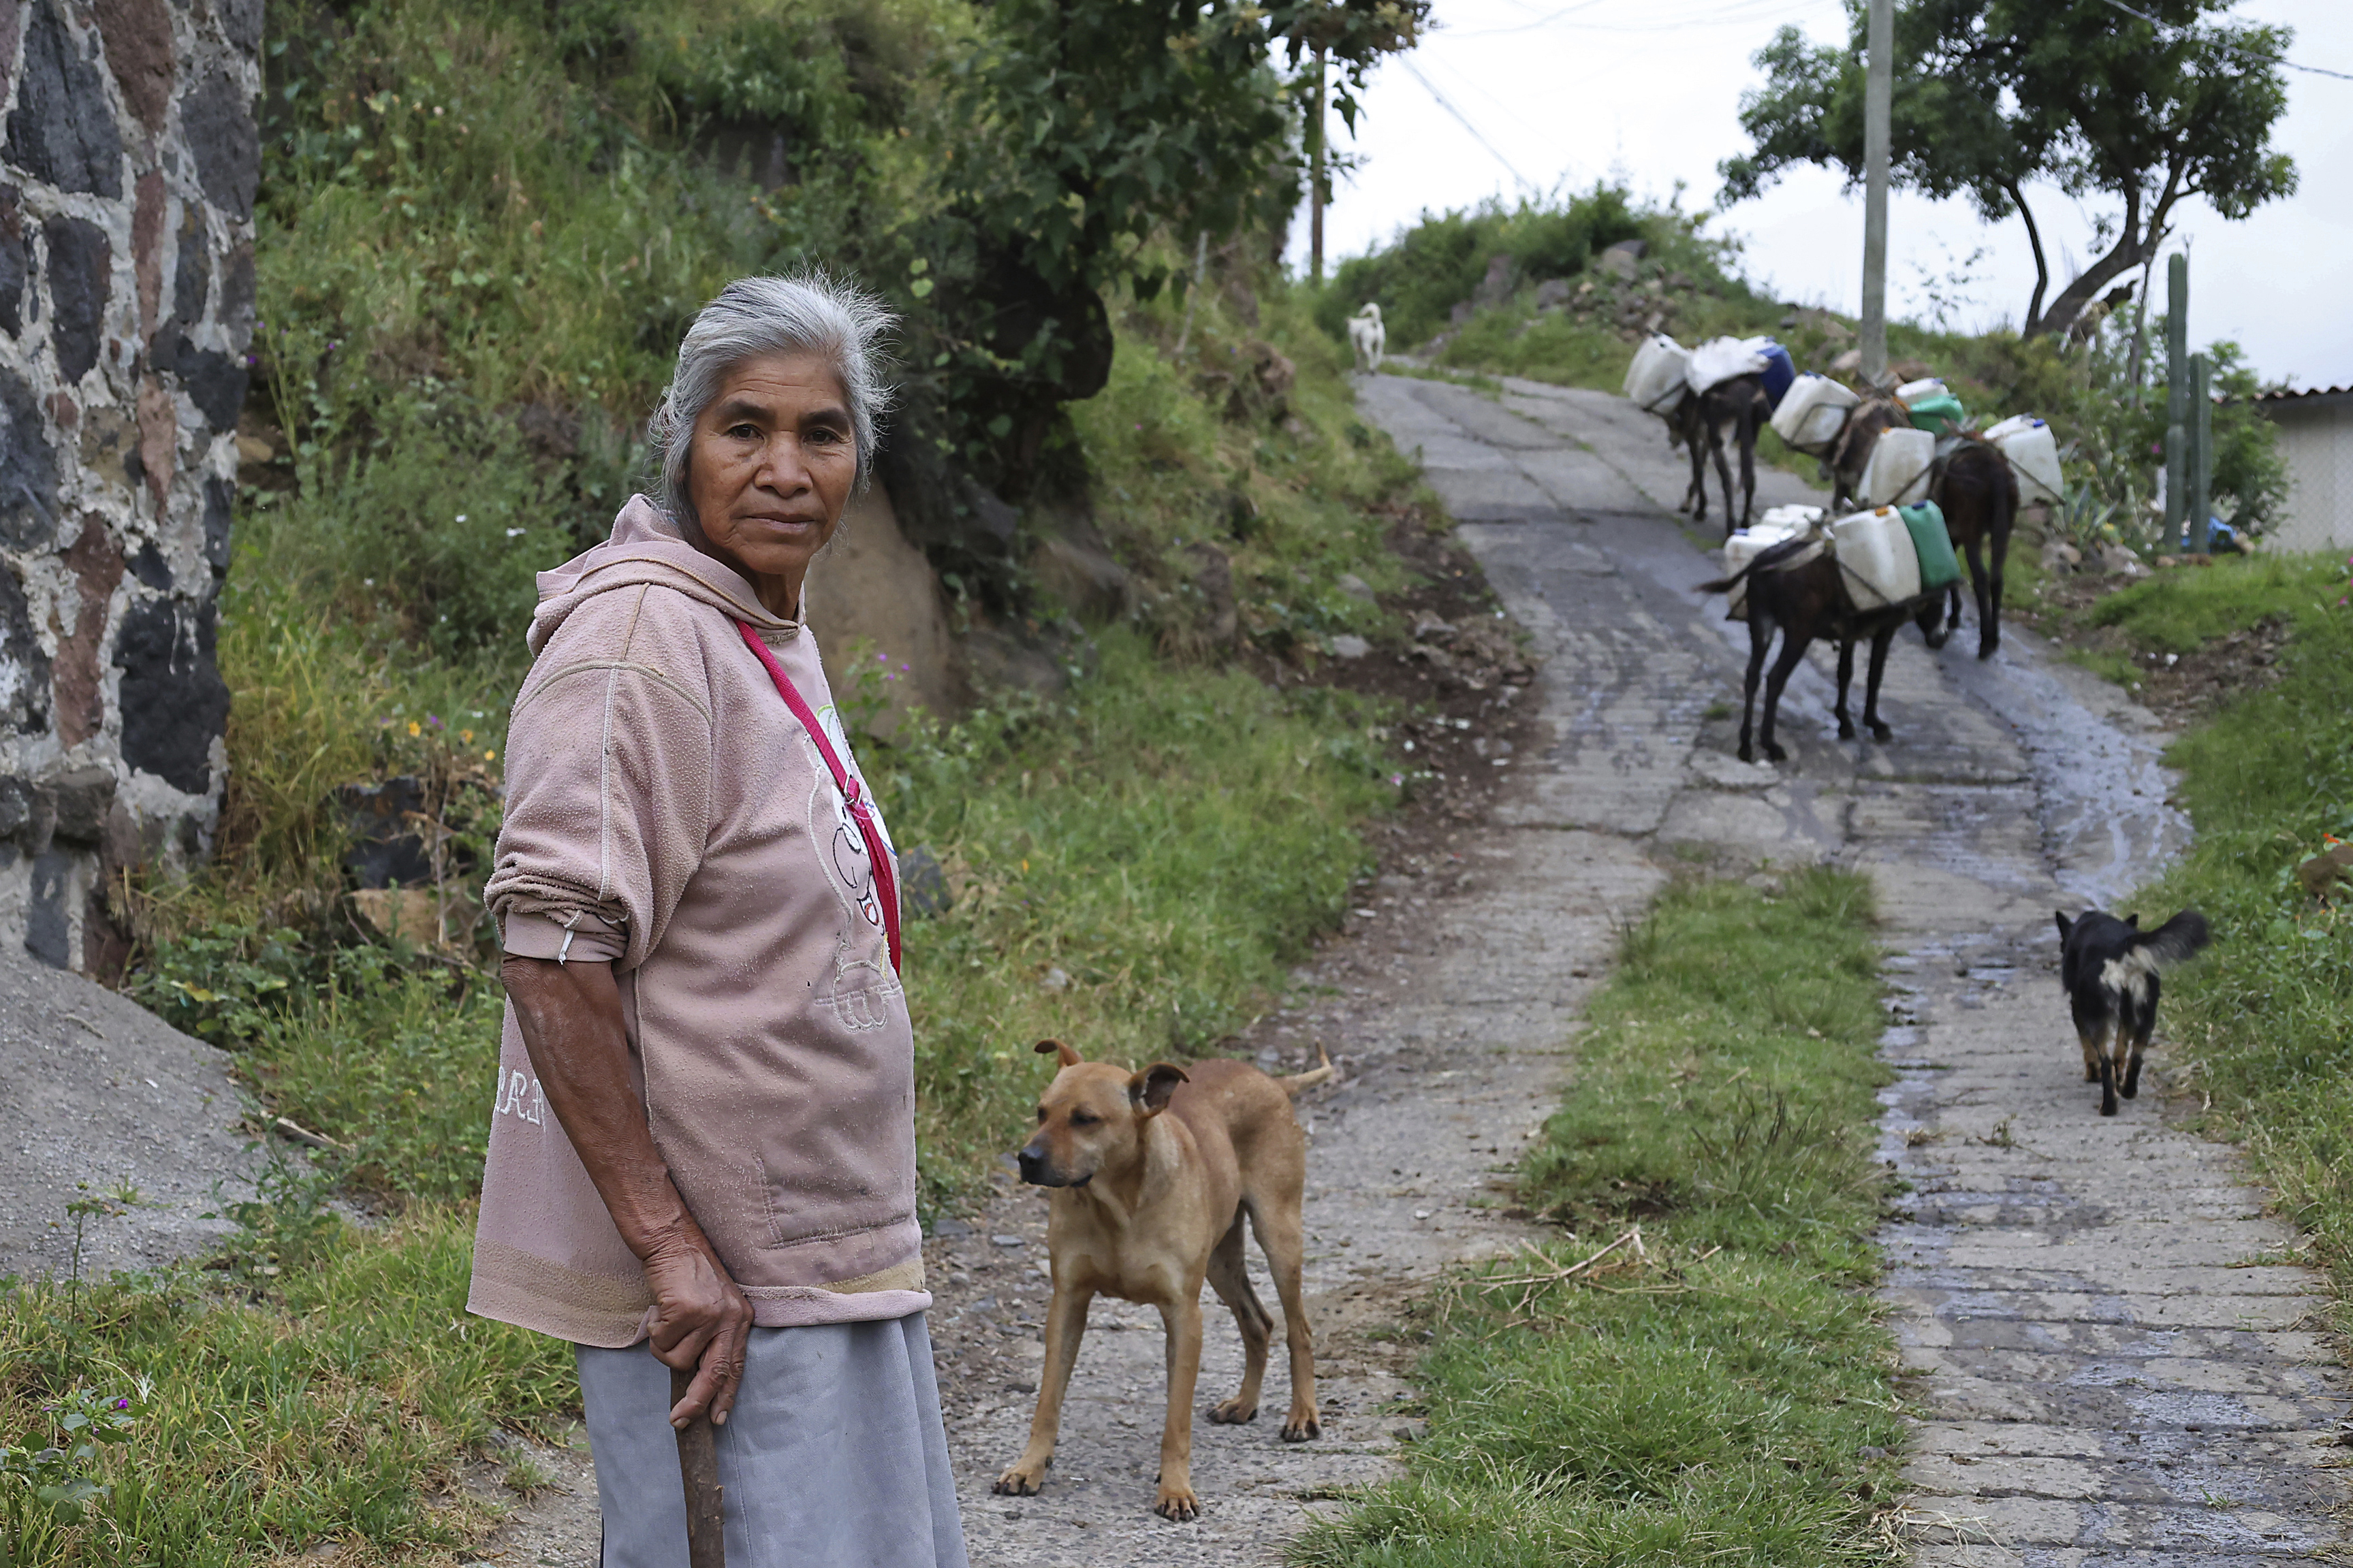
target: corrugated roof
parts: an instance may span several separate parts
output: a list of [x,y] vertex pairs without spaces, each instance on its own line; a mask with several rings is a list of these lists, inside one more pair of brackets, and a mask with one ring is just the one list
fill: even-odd
[[2331,386],[2331,387],[2297,390],[2285,389],[2260,394],[2254,401],[2266,403],[2292,401],[2306,398],[2346,395],[2353,393],[2353,386]]

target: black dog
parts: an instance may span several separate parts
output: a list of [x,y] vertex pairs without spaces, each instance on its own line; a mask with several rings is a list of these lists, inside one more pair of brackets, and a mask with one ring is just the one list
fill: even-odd
[[2063,942],[2062,983],[2069,995],[2084,1058],[2086,1082],[2098,1081],[2103,1087],[2101,1115],[2117,1115],[2119,1096],[2135,1099],[2143,1057],[2152,1032],[2160,992],[2159,967],[2183,962],[2209,944],[2211,937],[2207,918],[2194,910],[2183,910],[2153,932],[2141,932],[2137,914],[2121,921],[2094,910],[2072,920],[2063,912],[2055,916]]

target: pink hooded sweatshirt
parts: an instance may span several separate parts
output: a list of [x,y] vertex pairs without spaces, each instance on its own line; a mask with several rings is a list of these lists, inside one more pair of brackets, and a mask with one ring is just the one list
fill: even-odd
[[[610,539],[539,579],[540,602],[528,637],[535,659],[515,703],[508,739],[506,814],[485,899],[512,954],[613,963],[622,994],[632,1068],[656,1142],[683,1198],[765,1327],[892,1319],[927,1308],[915,1208],[913,1040],[904,994],[890,962],[869,851],[819,752],[735,627],[751,625],[816,712],[846,767],[856,768],[808,629],[769,614],[740,574],[692,548],[641,495],[622,509]],[[511,1006],[505,1020],[469,1307],[473,1312],[597,1347],[623,1347],[642,1339],[652,1301],[642,1275],[538,1086]]]

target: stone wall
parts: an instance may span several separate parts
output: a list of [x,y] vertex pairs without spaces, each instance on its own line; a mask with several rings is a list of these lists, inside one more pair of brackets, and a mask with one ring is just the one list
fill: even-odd
[[0,0],[0,937],[54,966],[108,971],[121,957],[100,890],[117,868],[141,861],[185,862],[207,852],[224,779],[227,693],[215,668],[216,599],[225,569],[254,300],[253,212],[260,163],[255,120],[262,0]]

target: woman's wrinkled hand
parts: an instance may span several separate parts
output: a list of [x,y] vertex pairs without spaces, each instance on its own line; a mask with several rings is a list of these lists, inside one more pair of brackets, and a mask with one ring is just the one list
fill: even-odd
[[658,1360],[675,1370],[694,1373],[685,1395],[670,1410],[670,1425],[681,1429],[707,1412],[714,1425],[724,1425],[741,1384],[753,1310],[747,1298],[725,1270],[706,1239],[699,1234],[669,1237],[648,1253],[643,1263],[645,1277],[656,1300],[649,1327],[652,1351]]

